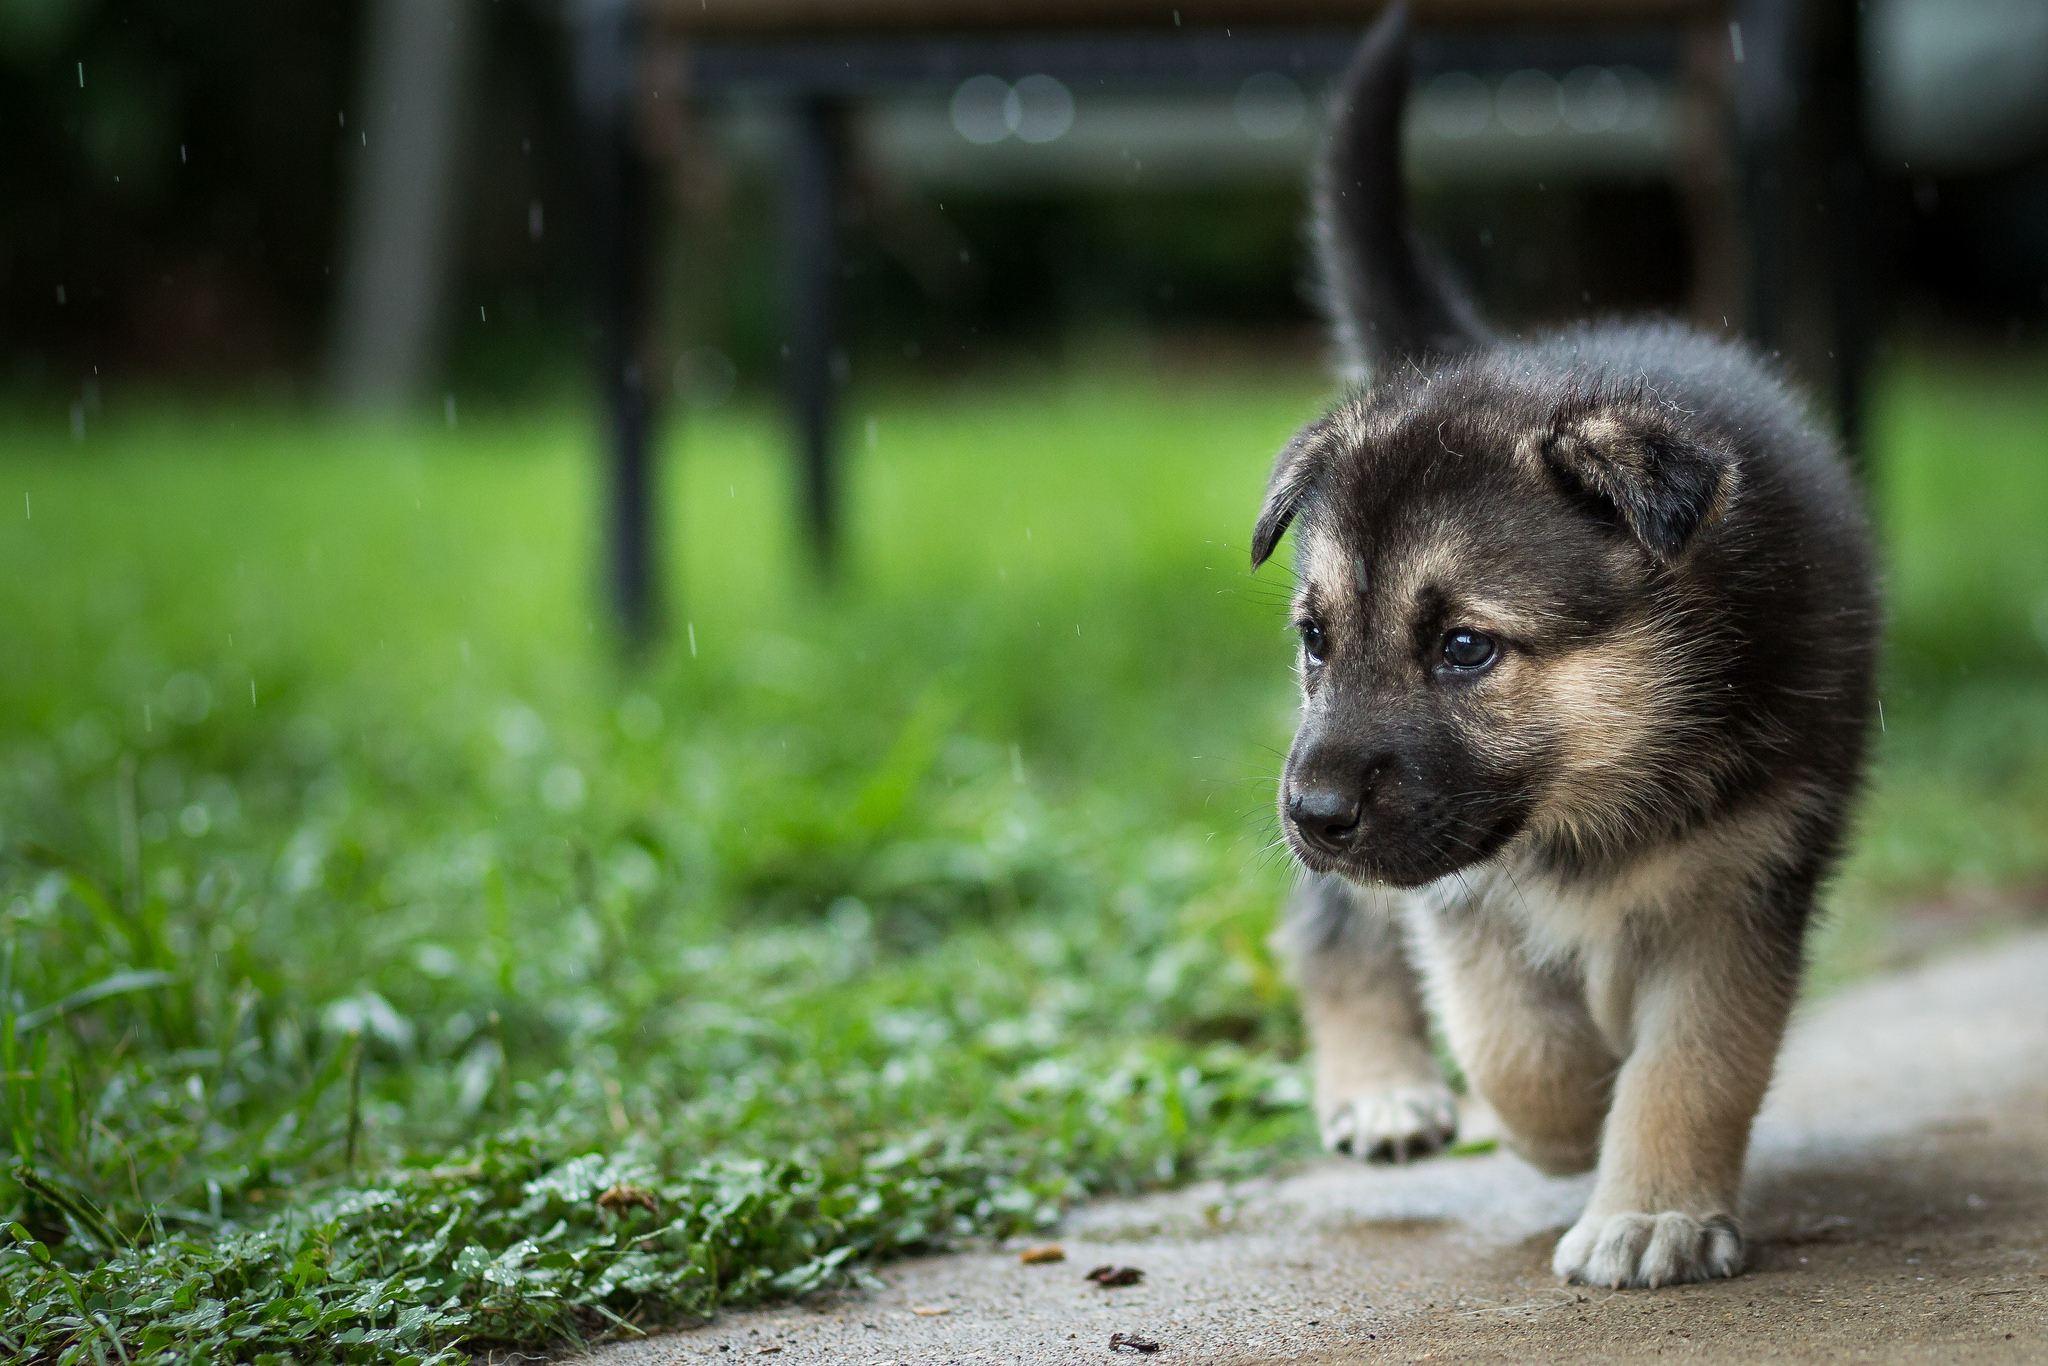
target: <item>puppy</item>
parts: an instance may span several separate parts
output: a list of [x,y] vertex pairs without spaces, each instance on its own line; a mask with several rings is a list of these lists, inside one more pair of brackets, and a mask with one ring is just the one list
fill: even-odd
[[1606,1286],[1654,1286],[1736,1274],[1745,1258],[1737,1201],[1748,1141],[1802,971],[1802,944],[1817,887],[1835,861],[1864,758],[1877,621],[1871,550],[1856,489],[1831,440],[1758,356],[1668,322],[1587,324],[1525,342],[1493,336],[1416,241],[1405,219],[1397,140],[1408,75],[1406,17],[1398,5],[1372,29],[1343,83],[1320,166],[1316,228],[1330,306],[1346,357],[1370,382],[1291,440],[1278,458],[1251,543],[1254,567],[1294,528],[1302,717],[1279,787],[1280,812],[1290,848],[1312,874],[1283,929],[1316,1055],[1318,1106],[1325,1142],[1363,1157],[1405,1158],[1449,1142],[1456,1112],[1428,1042],[1425,1001],[1471,1086],[1498,1113],[1513,1148],[1546,1173],[1598,1172],[1589,1207],[1558,1244],[1552,1266],[1562,1278]]

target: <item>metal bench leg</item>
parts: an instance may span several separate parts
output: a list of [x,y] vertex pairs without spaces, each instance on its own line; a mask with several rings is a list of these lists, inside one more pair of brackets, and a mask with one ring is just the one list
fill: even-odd
[[1797,0],[1737,0],[1731,41],[1740,57],[1735,70],[1737,127],[1739,131],[1749,262],[1747,335],[1760,348],[1772,352],[1782,345],[1786,310],[1790,224],[1785,193],[1791,138],[1797,111],[1797,46],[1800,5]]
[[843,154],[841,109],[833,101],[814,99],[799,105],[783,188],[783,268],[787,298],[786,355],[788,394],[798,438],[800,515],[819,569],[829,574],[836,564],[839,531],[838,474],[835,457],[835,387],[845,379],[843,353],[835,349],[839,263],[837,225]]
[[1873,289],[1867,176],[1862,146],[1859,26],[1856,0],[1738,0],[1744,60],[1736,70],[1750,261],[1748,332],[1758,346],[1786,350],[1791,367],[1830,402],[1851,460],[1860,459],[1862,405]]
[[606,498],[607,584],[612,608],[623,631],[637,643],[649,639],[656,629],[654,467],[650,443],[654,415],[651,388],[643,371],[642,349],[647,321],[647,174],[634,133],[633,119],[639,48],[635,7],[627,0],[589,0],[574,9],[577,106],[588,195],[586,251],[590,272],[600,390],[606,418],[609,462]]
[[1847,454],[1859,467],[1863,466],[1865,385],[1873,329],[1881,307],[1879,295],[1888,283],[1877,280],[1871,184],[1863,125],[1862,5],[1855,0],[1831,0],[1821,49],[1828,59],[1818,78],[1818,102],[1828,115],[1826,226],[1831,258],[1829,339],[1832,351],[1832,396]]

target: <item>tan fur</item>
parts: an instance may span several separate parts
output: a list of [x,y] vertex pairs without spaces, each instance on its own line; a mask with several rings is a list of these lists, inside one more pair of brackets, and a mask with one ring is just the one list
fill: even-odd
[[[1656,1286],[1735,1274],[1743,1262],[1737,1203],[1748,1135],[1790,1007],[1817,891],[1838,858],[1872,720],[1878,604],[1862,500],[1836,446],[1761,355],[1672,324],[1600,322],[1522,341],[1495,337],[1418,251],[1400,191],[1400,115],[1409,51],[1404,7],[1390,6],[1344,77],[1318,173],[1316,241],[1337,333],[1371,384],[1303,428],[1278,457],[1252,533],[1254,569],[1296,530],[1304,712],[1276,794],[1289,848],[1320,878],[1290,941],[1315,1043],[1324,1115],[1356,1114],[1364,1091],[1416,1063],[1424,1038],[1405,964],[1419,968],[1429,1005],[1477,1091],[1498,1111],[1517,1150],[1551,1172],[1598,1167],[1592,1201],[1554,1251],[1560,1277],[1606,1286]],[[1354,923],[1395,906],[1408,934],[1405,957]]]
[[[1721,903],[1747,870],[1790,855],[1794,812],[1776,806],[1743,813],[1671,846],[1598,889],[1563,887],[1511,859],[1397,897],[1431,1006],[1475,1092],[1499,1114],[1511,1147],[1545,1173],[1568,1174],[1598,1166],[1600,1176],[1582,1221],[1559,1247],[1560,1275],[1617,1275],[1609,1264],[1632,1244],[1662,1238],[1665,1280],[1694,1278],[1701,1258],[1722,1275],[1739,1266],[1738,1200],[1751,1122],[1765,1092],[1792,998],[1792,983]],[[1318,1073],[1319,1088],[1349,1085],[1343,1071],[1405,1070],[1427,1036],[1409,1006],[1412,988],[1385,970],[1347,976],[1334,959],[1299,973],[1317,1050],[1343,1061]],[[1404,1023],[1405,1037],[1390,1040],[1388,1025]],[[1389,1050],[1383,1063],[1364,1060],[1373,1049]],[[1656,1222],[1668,1212],[1685,1216],[1689,1223]]]
[[1434,1009],[1471,1085],[1499,1114],[1511,1146],[1539,1169],[1558,1175],[1588,1170],[1597,1159],[1600,1128],[1617,1059],[1591,1018],[1575,975],[1546,964],[1507,918],[1481,904],[1466,904],[1459,915],[1445,918],[1424,905],[1408,918]]
[[[1441,714],[1504,771],[1528,774],[1517,791],[1528,804],[1508,845],[1417,891],[1373,892],[1361,916],[1392,908],[1407,927],[1405,955],[1361,932],[1322,946],[1292,945],[1316,1062],[1318,1106],[1327,1144],[1385,1156],[1384,1129],[1411,1121],[1414,1111],[1388,1099],[1439,1085],[1414,980],[1474,1089],[1500,1116],[1510,1147],[1547,1173],[1599,1172],[1585,1215],[1559,1243],[1553,1266],[1562,1277],[1606,1285],[1655,1285],[1733,1274],[1743,1260],[1737,1201],[1751,1122],[1767,1085],[1797,979],[1798,950],[1757,923],[1756,888],[1799,869],[1839,793],[1793,777],[1700,824],[1743,755],[1703,742],[1732,700],[1719,690],[1731,646],[1714,621],[1669,605],[1686,594],[1687,564],[1654,566],[1621,543],[1601,570],[1639,595],[1641,606],[1576,645],[1570,622],[1543,620],[1544,598],[1469,573],[1485,556],[1466,525],[1411,523],[1364,583],[1363,559],[1338,523],[1302,527],[1297,611],[1355,659],[1356,687],[1393,696],[1421,685],[1412,624],[1435,614],[1504,641],[1556,641],[1544,649],[1509,648]],[[1622,460],[1639,456],[1626,423],[1589,417],[1548,439],[1619,447]],[[1713,517],[1727,510],[1733,476],[1717,490]],[[1790,749],[1799,737],[1765,735]]]
[[[1343,935],[1332,942],[1304,943],[1301,923],[1314,909],[1299,906],[1277,941],[1300,990],[1313,1051],[1318,1119],[1327,1146],[1364,1156],[1402,1160],[1444,1147],[1456,1134],[1455,1098],[1444,1084],[1428,1038],[1428,1025],[1416,972],[1409,962],[1399,923],[1381,903],[1346,921]],[[1357,901],[1361,895],[1355,888],[1328,891]],[[1316,889],[1304,887],[1302,896],[1316,896]]]
[[[1510,1146],[1544,1172],[1600,1170],[1583,1223],[1559,1248],[1559,1273],[1580,1278],[1637,1274],[1615,1268],[1632,1257],[1666,1280],[1727,1273],[1741,1254],[1736,1205],[1750,1122],[1767,1084],[1791,995],[1781,967],[1758,956],[1718,895],[1756,870],[1796,856],[1803,803],[1796,791],[1659,846],[1595,882],[1564,886],[1513,854],[1415,893],[1380,893],[1388,907],[1403,907],[1411,951],[1405,956],[1376,941],[1294,956],[1316,1060],[1317,1092],[1326,1139],[1385,1095],[1438,1082],[1409,960],[1472,1087],[1500,1115]],[[1477,696],[1499,746],[1541,746],[1548,775],[1520,845],[1542,838],[1592,850],[1612,847],[1652,826],[1685,795],[1681,788],[1642,785],[1645,762],[1706,704],[1693,680],[1699,646],[1634,627],[1560,656],[1510,656]],[[1381,629],[1396,630],[1423,592],[1456,578],[1459,550],[1449,537],[1407,558],[1397,580],[1372,585]],[[1304,537],[1304,594],[1319,583],[1348,588],[1355,569],[1335,536]],[[1461,603],[1461,619],[1509,636],[1521,625],[1512,609],[1480,600]],[[1364,632],[1358,593],[1326,590],[1323,611]]]

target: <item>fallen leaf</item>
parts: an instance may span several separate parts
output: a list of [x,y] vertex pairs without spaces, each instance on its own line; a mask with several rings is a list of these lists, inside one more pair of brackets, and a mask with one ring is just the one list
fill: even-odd
[[652,1213],[658,1212],[658,1199],[651,1190],[635,1185],[620,1182],[605,1191],[596,1199],[599,1207],[608,1211],[617,1212],[629,1206],[639,1206]]
[[1134,1267],[1105,1264],[1093,1269],[1083,1278],[1103,1288],[1127,1286],[1139,1283],[1145,1274],[1142,1270]]
[[1020,1254],[1020,1261],[1025,1264],[1034,1264],[1055,1263],[1064,1261],[1065,1255],[1063,1247],[1057,1244],[1046,1244],[1025,1249]]
[[1148,1354],[1157,1352],[1161,1349],[1159,1343],[1136,1334],[1128,1334],[1121,1332],[1116,1332],[1111,1335],[1109,1342],[1109,1350],[1113,1353],[1129,1353]]
[[913,1314],[920,1316],[942,1316],[950,1313],[950,1306],[914,1305],[910,1307]]

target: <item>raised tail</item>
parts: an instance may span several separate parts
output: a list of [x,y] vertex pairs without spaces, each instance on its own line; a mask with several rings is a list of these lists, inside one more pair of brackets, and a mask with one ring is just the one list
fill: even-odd
[[1440,262],[1421,244],[1408,220],[1401,161],[1401,120],[1410,83],[1410,40],[1406,2],[1398,0],[1373,24],[1343,77],[1316,170],[1314,189],[1314,233],[1324,306],[1335,329],[1348,379],[1372,379],[1409,359],[1457,354],[1489,342],[1491,334]]

